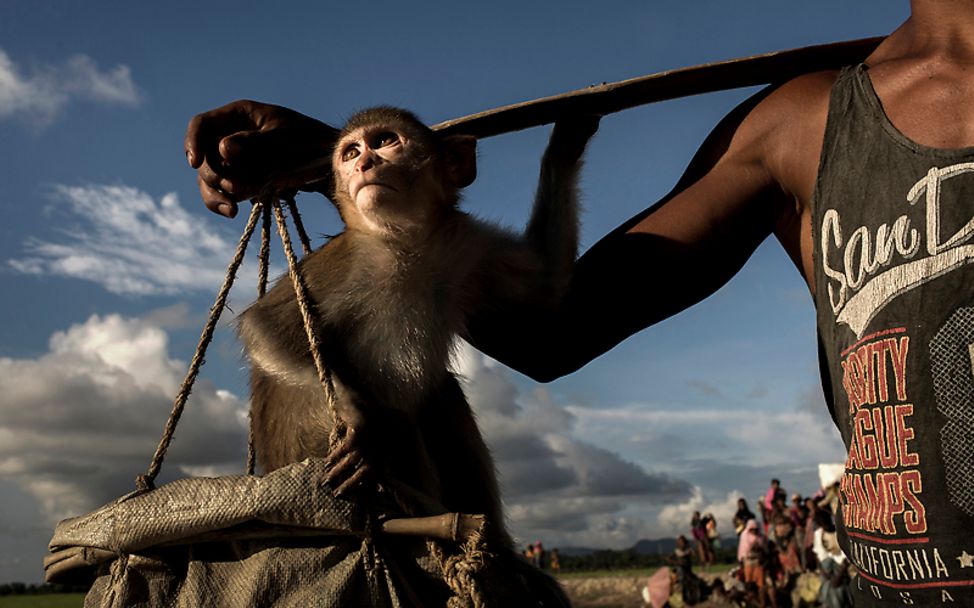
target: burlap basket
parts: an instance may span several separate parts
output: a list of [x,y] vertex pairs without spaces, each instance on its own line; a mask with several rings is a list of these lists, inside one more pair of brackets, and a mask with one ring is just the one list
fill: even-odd
[[568,606],[558,584],[509,550],[486,551],[479,540],[482,518],[449,513],[417,518],[394,517],[391,504],[370,505],[371,516],[360,504],[335,497],[320,481],[326,469],[322,460],[311,459],[282,468],[262,477],[248,475],[178,480],[148,492],[134,492],[83,516],[59,522],[50,545],[52,553],[44,562],[47,582],[76,583],[95,581],[85,601],[85,608],[134,607],[266,607],[553,606]]

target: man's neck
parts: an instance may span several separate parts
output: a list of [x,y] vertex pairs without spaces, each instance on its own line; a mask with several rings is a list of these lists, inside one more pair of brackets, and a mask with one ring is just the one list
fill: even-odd
[[890,37],[896,37],[913,55],[936,56],[948,61],[962,63],[974,63],[974,0],[911,0],[911,17]]

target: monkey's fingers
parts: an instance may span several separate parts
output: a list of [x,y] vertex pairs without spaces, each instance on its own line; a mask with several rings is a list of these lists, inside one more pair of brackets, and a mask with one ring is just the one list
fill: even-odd
[[343,497],[349,492],[359,487],[371,477],[372,468],[364,461],[360,461],[359,465],[352,475],[339,486],[335,491],[336,496]]
[[349,426],[343,439],[326,455],[326,462],[328,466],[332,466],[352,454],[361,457],[364,451],[364,444],[361,433],[354,427]]
[[549,152],[564,161],[575,162],[581,157],[589,140],[597,132],[601,118],[598,114],[583,114],[562,119],[556,122],[549,143]]
[[343,483],[345,479],[352,475],[361,460],[360,454],[356,453],[349,453],[337,458],[333,456],[334,452],[325,460],[329,470],[322,481],[327,485],[332,486]]

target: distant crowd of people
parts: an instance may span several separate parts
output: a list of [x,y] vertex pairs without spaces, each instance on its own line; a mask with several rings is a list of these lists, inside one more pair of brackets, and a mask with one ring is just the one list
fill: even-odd
[[528,544],[523,552],[524,557],[533,565],[540,569],[549,570],[555,575],[559,574],[560,570],[560,559],[558,549],[554,547],[549,553],[545,550],[540,540],[532,544]]
[[691,605],[700,601],[714,590],[728,595],[728,599],[741,605],[765,608],[807,607],[844,608],[851,607],[849,563],[837,544],[833,514],[838,500],[837,487],[823,488],[808,498],[794,493],[789,499],[779,480],[773,479],[768,490],[757,502],[757,515],[750,509],[746,499],[740,498],[733,522],[738,539],[737,557],[738,565],[731,573],[735,584],[721,588],[703,583],[692,571],[693,554],[701,566],[713,565],[720,540],[716,520],[712,514],[695,512],[690,523],[691,548],[686,536],[679,536],[671,561],[674,581],[681,591],[683,603]]
[[788,496],[778,479],[772,479],[766,494],[758,503],[761,519],[760,524],[743,499],[739,499],[734,521],[735,529],[739,535],[738,555],[741,581],[756,596],[758,605],[778,608],[782,595],[790,598],[792,605],[821,605],[827,608],[844,608],[852,605],[849,590],[849,564],[838,545],[833,514],[838,506],[838,493],[835,485],[820,490],[810,497],[793,494],[788,505]]

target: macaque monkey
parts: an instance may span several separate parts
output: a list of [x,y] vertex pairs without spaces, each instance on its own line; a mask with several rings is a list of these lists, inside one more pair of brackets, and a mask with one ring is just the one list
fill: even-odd
[[447,365],[457,336],[463,336],[467,318],[504,297],[545,307],[553,306],[567,287],[578,246],[577,178],[585,145],[598,126],[597,117],[587,117],[556,125],[543,160],[539,187],[531,218],[524,235],[512,234],[473,218],[458,209],[459,192],[476,178],[475,137],[437,135],[407,111],[382,106],[355,114],[339,134],[333,153],[334,193],[332,198],[346,227],[342,233],[301,261],[300,267],[314,302],[323,357],[333,376],[338,412],[348,430],[341,444],[329,453],[328,438],[333,422],[311,355],[291,280],[285,277],[240,316],[239,331],[251,364],[251,403],[257,456],[265,472],[311,456],[327,457],[331,466],[327,480],[341,494],[357,488],[370,477],[433,499],[449,511],[485,514],[497,539],[509,545],[493,463],[462,390]]

